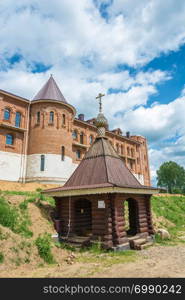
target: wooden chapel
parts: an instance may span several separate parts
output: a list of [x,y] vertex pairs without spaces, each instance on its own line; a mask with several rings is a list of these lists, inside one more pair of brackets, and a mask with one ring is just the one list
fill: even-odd
[[[141,245],[151,241],[154,233],[152,222],[151,207],[151,195],[159,191],[155,188],[141,185],[140,183],[126,166],[122,159],[117,153],[105,135],[106,129],[108,124],[106,119],[101,110],[101,96],[100,99],[100,110],[96,120],[96,125],[98,129],[97,137],[74,172],[64,186],[43,191],[44,193],[54,197],[56,204],[56,210],[55,227],[59,235],[61,241],[73,243],[89,244],[95,241],[100,241],[102,247],[109,249],[120,250],[132,248],[135,249],[142,249]],[[126,218],[126,203],[128,212]]]

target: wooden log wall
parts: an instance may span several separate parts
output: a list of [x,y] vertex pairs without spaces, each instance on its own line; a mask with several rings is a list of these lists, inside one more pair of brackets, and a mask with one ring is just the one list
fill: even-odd
[[151,203],[151,196],[146,196],[146,206],[147,216],[148,226],[149,234],[154,234],[154,229],[152,219]]
[[[151,211],[150,196],[144,195],[137,195],[115,194],[106,194],[102,195],[89,195],[82,198],[91,201],[91,211],[92,217],[90,222],[89,216],[85,215],[83,217],[87,219],[79,219],[76,214],[75,207],[75,202],[83,197],[71,197],[71,205],[70,216],[71,220],[70,227],[70,234],[77,233],[79,228],[83,227],[89,229],[87,230],[92,230],[93,238],[96,239],[100,239],[105,246],[110,247],[122,244],[128,241],[127,234],[125,228],[124,203],[127,199],[131,198],[136,200],[137,208],[137,212],[131,213],[130,211],[130,223],[131,227],[136,227],[136,233],[144,233],[153,234],[153,229]],[[57,198],[56,200],[57,214],[61,221],[61,234],[66,235],[69,229],[69,197],[64,198]],[[105,208],[98,208],[98,201],[102,199],[105,203]],[[84,210],[86,206],[84,203]],[[132,207],[129,208],[132,210]]]
[[114,246],[122,244],[128,241],[127,236],[127,234],[125,230],[125,226],[124,209],[123,200],[122,195],[114,194],[116,195],[112,195],[111,203],[112,207],[111,206],[112,212],[112,237]]
[[148,221],[146,205],[146,200],[144,195],[139,196],[138,194],[137,198],[138,208],[138,216],[139,232],[141,233],[145,233],[143,232],[149,233]]

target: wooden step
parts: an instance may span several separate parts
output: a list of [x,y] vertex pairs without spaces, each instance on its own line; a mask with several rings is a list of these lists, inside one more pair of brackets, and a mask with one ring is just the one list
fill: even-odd
[[143,250],[149,247],[150,246],[154,245],[153,244],[152,242],[146,242],[145,244],[139,245],[136,246],[135,250]]
[[140,239],[131,240],[130,243],[131,249],[135,249],[139,246],[146,243],[147,242],[146,238],[138,238]]

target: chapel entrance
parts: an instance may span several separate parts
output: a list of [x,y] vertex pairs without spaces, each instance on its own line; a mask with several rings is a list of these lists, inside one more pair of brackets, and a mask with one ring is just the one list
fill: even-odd
[[137,234],[138,232],[138,205],[136,200],[132,198],[130,198],[125,201],[124,202],[125,217],[126,227],[126,231],[128,236],[133,236]]
[[81,235],[86,236],[92,233],[92,212],[91,201],[90,201],[86,199],[80,199],[75,202],[75,231],[77,235]]

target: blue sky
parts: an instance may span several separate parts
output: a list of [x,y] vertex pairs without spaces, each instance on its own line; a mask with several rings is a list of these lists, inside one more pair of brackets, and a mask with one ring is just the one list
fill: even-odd
[[133,134],[145,135],[148,140],[151,170],[152,178],[155,183],[156,171],[164,161],[173,160],[185,167],[185,68],[185,0],[144,0],[140,1],[136,0],[51,0],[17,0],[0,1],[0,88],[27,98],[32,99],[52,73],[68,102],[75,106],[79,113],[84,113],[87,119],[96,116],[98,107],[95,98],[99,92],[105,93],[104,104],[104,110],[112,129],[119,127],[125,132],[129,130]]

